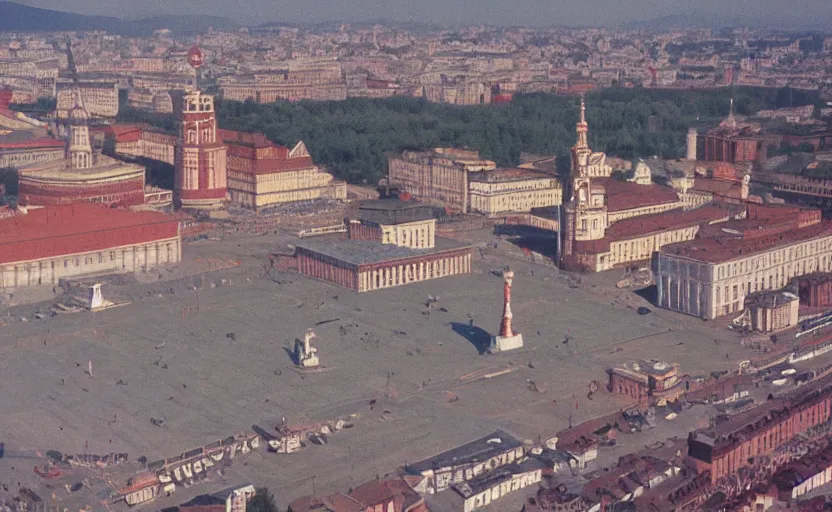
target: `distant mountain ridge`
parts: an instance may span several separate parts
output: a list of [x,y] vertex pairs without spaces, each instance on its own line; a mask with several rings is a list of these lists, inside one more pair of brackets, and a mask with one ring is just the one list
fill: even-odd
[[167,28],[178,34],[186,35],[203,32],[212,26],[217,29],[232,28],[237,26],[232,20],[223,17],[194,15],[161,15],[133,21],[104,16],[93,16],[33,7],[10,1],[0,1],[0,31],[24,32],[73,31],[104,31],[115,34],[128,35],[145,35],[159,29]]
[[723,29],[737,27],[778,29],[783,30],[832,30],[832,15],[828,16],[810,17],[812,18],[785,15],[776,17],[756,16],[736,16],[705,12],[694,12],[689,14],[674,14],[646,20],[638,20],[625,23],[622,27],[630,29],[655,30],[659,31],[666,30],[700,28]]

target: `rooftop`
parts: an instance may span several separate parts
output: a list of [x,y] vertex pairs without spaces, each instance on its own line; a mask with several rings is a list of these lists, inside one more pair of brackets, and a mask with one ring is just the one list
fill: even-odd
[[745,301],[745,307],[754,306],[768,308],[773,308],[779,305],[780,306],[787,304],[793,301],[799,300],[797,296],[788,292],[766,290],[747,295]]
[[832,390],[832,375],[825,375],[787,394],[767,401],[754,408],[740,413],[712,427],[695,431],[691,434],[691,438],[717,448],[729,448],[756,434],[762,428],[798,413],[803,409],[803,405],[817,401],[819,396],[828,396]]
[[346,239],[336,236],[304,240],[296,243],[296,247],[311,251],[343,261],[353,265],[363,265],[377,263],[441,253],[452,250],[470,248],[470,246],[453,240],[440,238],[435,238],[435,248],[427,249],[417,249],[363,240]]
[[637,208],[679,202],[678,196],[672,188],[654,184],[650,185],[643,185],[611,178],[592,179],[593,184],[597,183],[605,188],[607,196],[607,206],[609,212],[617,212]]
[[407,465],[406,469],[413,474],[453,466],[485,461],[496,455],[522,446],[522,442],[502,430],[498,429],[493,433],[419,462]]
[[521,462],[499,467],[496,469],[482,473],[478,476],[470,480],[452,485],[452,488],[465,499],[492,488],[501,483],[512,478],[513,476],[538,470],[542,470],[546,466],[540,460],[532,458]]
[[139,165],[120,161],[107,156],[99,154],[95,165],[88,169],[71,169],[69,160],[65,159],[54,160],[23,167],[19,169],[20,176],[35,180],[41,179],[53,182],[58,181],[65,181],[70,182],[80,180],[89,183],[99,180],[107,180],[128,174],[144,173],[145,168]]
[[713,223],[721,223],[739,212],[727,207],[712,205],[708,205],[697,209],[688,211],[683,211],[676,209],[666,212],[629,218],[614,223],[607,229],[605,238],[592,241],[582,241],[576,242],[576,248],[579,252],[592,254],[610,251],[610,243],[641,237],[661,232],[688,227],[707,225]]
[[[556,177],[542,172],[520,168],[503,168],[484,171],[471,175],[470,181],[485,182],[491,183],[494,182],[504,182],[546,179],[551,180]],[[555,183],[560,186],[559,180]]]
[[[148,211],[135,212],[121,209],[113,209],[101,204],[87,203],[53,206],[32,210],[27,214],[0,220],[0,255],[3,248],[13,244],[25,242],[29,243],[44,240],[65,238],[71,236],[106,232],[124,228],[136,228],[153,224],[165,224],[176,221],[166,214]],[[1,255],[0,261],[6,261]]]
[[674,210],[656,214],[640,216],[619,221],[612,224],[605,235],[613,241],[627,239],[639,235],[645,235],[690,226],[713,223],[727,218],[733,214],[739,213],[727,207],[712,205],[707,205],[696,209],[687,211]]
[[[832,222],[825,221],[821,223],[802,228],[747,240],[735,236],[714,238],[697,239],[663,246],[659,252],[663,254],[677,256],[710,263],[723,263],[741,257],[745,257],[821,237],[832,235]],[[722,227],[730,229],[733,223],[729,222]]]

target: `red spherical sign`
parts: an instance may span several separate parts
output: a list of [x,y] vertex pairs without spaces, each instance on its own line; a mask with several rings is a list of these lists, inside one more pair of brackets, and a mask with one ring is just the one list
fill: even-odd
[[198,68],[202,66],[203,62],[203,54],[201,50],[195,45],[189,49],[187,57],[188,63],[194,68]]

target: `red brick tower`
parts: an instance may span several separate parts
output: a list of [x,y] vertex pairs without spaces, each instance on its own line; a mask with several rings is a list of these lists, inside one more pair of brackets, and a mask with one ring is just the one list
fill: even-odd
[[224,208],[227,194],[226,147],[217,137],[216,117],[213,96],[204,94],[197,90],[183,95],[179,103],[180,131],[175,154],[175,177],[174,190],[176,207],[186,209],[213,210]]

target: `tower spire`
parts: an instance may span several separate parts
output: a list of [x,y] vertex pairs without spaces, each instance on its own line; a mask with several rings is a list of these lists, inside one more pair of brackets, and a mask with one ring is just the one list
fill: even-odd
[[734,113],[734,101],[733,96],[730,100],[730,107],[728,119],[728,123],[731,127],[735,129],[736,127],[736,121]]
[[576,126],[577,140],[575,147],[577,149],[583,149],[588,148],[587,136],[588,130],[588,125],[586,121],[586,116],[585,112],[586,108],[584,94],[581,95],[580,112],[580,119]]

